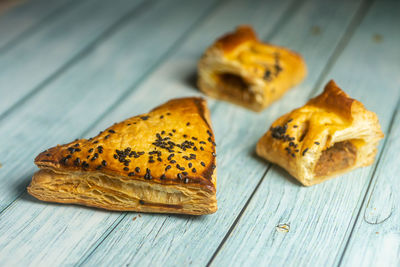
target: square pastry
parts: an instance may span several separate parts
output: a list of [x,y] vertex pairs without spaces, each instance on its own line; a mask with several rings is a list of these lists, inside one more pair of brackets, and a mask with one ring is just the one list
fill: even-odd
[[198,63],[198,85],[201,91],[215,98],[228,101],[256,111],[261,111],[273,102],[278,99],[289,89],[302,81],[306,75],[306,64],[300,55],[285,48],[261,42],[257,38],[252,28],[248,26],[239,26],[235,32],[227,34],[219,39],[210,47],[206,51]]
[[286,170],[304,185],[309,186],[360,167],[371,165],[376,157],[378,141],[384,137],[377,117],[375,113],[367,110],[361,102],[351,98],[336,85],[334,81],[330,81],[326,86],[323,93],[307,102],[303,107],[294,110],[278,118],[257,144],[256,151],[258,155],[273,163],[277,164]]

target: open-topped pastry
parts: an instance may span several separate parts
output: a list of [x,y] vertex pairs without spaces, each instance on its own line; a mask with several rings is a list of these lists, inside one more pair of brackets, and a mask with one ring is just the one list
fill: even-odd
[[334,81],[330,81],[326,86],[322,94],[308,101],[306,105],[280,117],[273,123],[271,127],[259,141],[256,148],[257,154],[271,162],[278,164],[286,170],[304,185],[309,186],[323,181],[356,168],[372,164],[376,155],[378,142],[384,137],[376,114],[365,109],[362,103],[351,98],[336,85]]
[[214,136],[211,127],[209,112],[205,101],[200,98],[184,98],[172,100],[154,109],[149,113],[133,117],[109,127],[94,138],[82,139],[63,145],[51,148],[39,154],[34,161],[40,169],[34,176],[28,188],[29,193],[40,200],[64,203],[73,203],[113,210],[123,210],[145,212],[180,213],[197,215],[213,213],[217,210],[216,191],[216,160]]
[[211,46],[206,51],[200,60],[198,66],[198,87],[206,94],[219,99],[226,100],[256,111],[260,111],[282,96],[286,91],[303,80],[306,74],[306,66],[304,61],[300,55],[285,48],[260,42],[251,27],[247,26],[239,26],[235,32],[227,34],[219,39]]

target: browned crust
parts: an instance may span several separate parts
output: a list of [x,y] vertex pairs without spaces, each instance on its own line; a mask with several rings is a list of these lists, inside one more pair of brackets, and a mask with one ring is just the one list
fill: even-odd
[[215,42],[215,45],[220,47],[223,51],[228,53],[232,51],[238,46],[248,41],[256,41],[258,40],[256,34],[252,28],[251,26],[247,25],[239,25],[234,32],[231,32],[226,34],[220,38]]
[[[186,183],[191,186],[197,186],[212,192],[216,191],[216,176],[215,142],[214,135],[211,126],[209,113],[206,102],[203,98],[194,97],[171,100],[155,108],[151,112],[133,117],[111,126],[92,139],[80,139],[64,145],[58,145],[39,154],[34,161],[39,168],[58,170],[63,172],[76,171],[101,172],[110,175],[123,176],[129,179],[144,180],[150,183],[156,183],[170,185]],[[168,124],[177,129],[178,143],[184,140],[178,129],[186,126],[186,121],[191,123],[190,128],[184,132],[188,137],[196,137],[198,141],[192,140],[197,148],[196,152],[190,149],[186,152],[197,155],[196,159],[191,162],[196,166],[197,172],[191,172],[187,167],[188,161],[176,156],[174,158],[175,164],[169,164],[167,158],[170,153],[166,152],[161,157],[163,162],[156,161],[152,168],[148,164],[147,150],[145,155],[138,158],[129,158],[134,162],[133,166],[129,166],[130,171],[123,171],[124,165],[114,158],[115,150],[120,148],[116,146],[122,137],[117,134],[122,132],[126,135],[127,125],[137,123],[137,131],[133,127],[132,134],[143,134],[137,140],[132,136],[134,142],[150,142],[154,140],[145,133],[148,128],[155,127],[162,122],[159,116],[164,116],[163,120],[168,120]],[[177,174],[182,172],[175,168],[176,164],[183,166],[188,173],[187,180],[178,178]],[[89,149],[96,150],[97,146],[102,146],[104,151],[95,161],[91,161],[94,152],[89,153]],[[77,144],[81,151],[73,153],[65,165],[63,159],[70,154],[67,149]],[[145,180],[146,167],[150,169],[152,176],[151,180]],[[96,169],[104,159],[108,166],[102,166],[100,170]],[[104,138],[110,130],[116,132],[107,139]],[[82,160],[77,167],[73,162],[78,157]],[[146,124],[148,120],[141,120],[142,116],[148,116],[150,124]],[[171,169],[165,173],[165,165],[172,165]],[[142,168],[138,174],[134,170],[136,165]],[[83,168],[82,161],[88,162],[89,167]],[[200,141],[208,142],[201,145],[205,151],[200,151]],[[135,176],[128,176],[129,172],[135,172]],[[200,162],[204,162],[206,166],[200,166]],[[161,178],[161,174],[165,174],[165,178]],[[181,151],[184,153],[175,155],[184,155],[185,151]],[[97,141],[96,145],[92,144]]]
[[333,112],[350,121],[352,120],[352,107],[354,103],[358,103],[362,105],[359,101],[351,98],[345,92],[340,89],[336,83],[332,80],[330,80],[325,87],[323,93],[316,97],[309,100],[307,104],[308,105],[316,106]]

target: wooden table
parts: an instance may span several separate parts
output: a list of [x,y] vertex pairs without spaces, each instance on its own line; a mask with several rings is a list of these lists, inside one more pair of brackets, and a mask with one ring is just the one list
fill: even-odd
[[[399,108],[400,86],[400,1],[294,0],[289,1],[239,0],[224,1],[208,0],[197,1],[91,0],[28,0],[0,15],[0,201],[0,266],[52,266],[61,265],[108,266],[257,266],[400,266],[400,113]],[[307,62],[309,73],[305,81],[261,113],[255,113],[231,104],[208,98],[218,147],[218,211],[212,215],[198,217],[127,212],[112,212],[78,206],[50,204],[38,201],[26,193],[26,188],[36,168],[32,160],[40,152],[53,145],[91,136],[110,124],[141,113],[173,97],[201,95],[195,86],[196,63],[204,50],[217,37],[242,23],[252,24],[263,40],[288,47],[302,54]],[[332,78],[349,94],[364,103],[367,108],[377,113],[385,135],[375,162],[372,166],[356,170],[340,177],[309,188],[301,186],[283,170],[256,157],[254,151],[255,143],[277,117],[305,103],[310,97],[320,93],[325,83]]]

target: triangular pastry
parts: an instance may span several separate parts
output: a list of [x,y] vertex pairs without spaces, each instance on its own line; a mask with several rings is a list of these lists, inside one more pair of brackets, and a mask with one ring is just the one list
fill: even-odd
[[40,169],[33,177],[28,189],[29,193],[40,200],[64,203],[74,203],[112,210],[166,213],[178,213],[198,215],[212,213],[217,210],[216,191],[216,153],[214,136],[211,127],[210,115],[205,100],[198,98],[184,98],[171,100],[145,114],[133,117],[109,127],[94,138],[80,139],[64,145],[58,145],[39,154],[34,161]]
[[360,167],[371,165],[376,157],[378,141],[384,137],[376,114],[367,110],[361,102],[351,98],[336,85],[334,81],[330,81],[326,86],[323,93],[307,102],[304,106],[284,115],[276,120],[265,134],[259,141],[256,148],[257,154],[271,162],[278,164],[286,170],[304,185],[309,186]]
[[236,31],[225,35],[208,48],[200,60],[198,66],[198,85],[201,91],[213,97],[223,100],[229,101],[234,103],[256,111],[260,111],[282,96],[289,89],[302,81],[306,75],[306,64],[300,55],[285,48],[261,42],[257,39],[256,35],[250,26],[239,26]]

